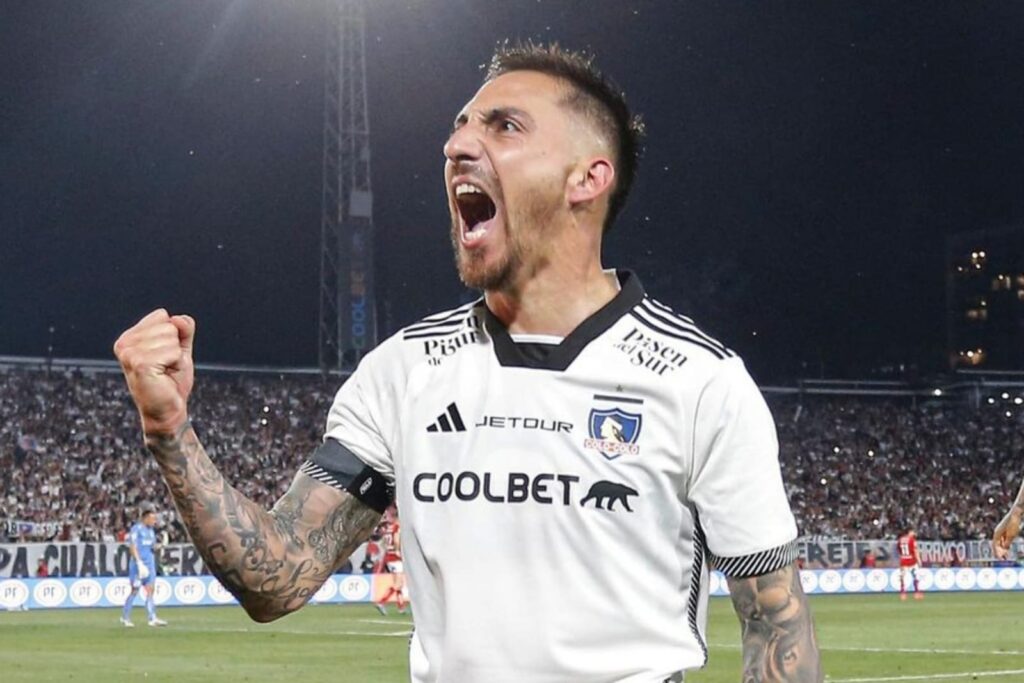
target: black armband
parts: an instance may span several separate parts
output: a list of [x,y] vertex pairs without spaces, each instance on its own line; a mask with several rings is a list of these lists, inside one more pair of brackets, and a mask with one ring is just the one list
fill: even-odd
[[347,492],[364,504],[378,512],[383,513],[394,499],[394,491],[382,474],[366,464],[347,448],[335,439],[327,438],[301,467],[301,472],[323,483]]

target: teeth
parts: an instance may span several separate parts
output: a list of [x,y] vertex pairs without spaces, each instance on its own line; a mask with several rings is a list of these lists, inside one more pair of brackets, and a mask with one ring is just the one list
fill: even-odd
[[455,190],[456,196],[461,196],[465,194],[474,193],[478,193],[483,194],[483,191],[479,188],[473,185],[467,183],[463,183],[458,185]]
[[464,234],[464,239],[466,243],[473,243],[483,238],[487,231],[487,230],[476,226],[474,229],[466,231]]

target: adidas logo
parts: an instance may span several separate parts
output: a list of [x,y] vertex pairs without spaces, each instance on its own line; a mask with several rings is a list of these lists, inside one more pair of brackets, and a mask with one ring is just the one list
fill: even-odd
[[441,414],[434,422],[427,427],[426,432],[465,432],[466,428],[456,405],[453,401],[447,407],[446,412]]

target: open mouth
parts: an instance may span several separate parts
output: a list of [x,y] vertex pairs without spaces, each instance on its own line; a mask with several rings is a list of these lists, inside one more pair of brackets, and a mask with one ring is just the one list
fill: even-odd
[[463,240],[468,243],[472,243],[482,238],[486,233],[497,213],[496,204],[484,190],[477,186],[469,183],[459,183],[455,189],[455,200],[463,225]]

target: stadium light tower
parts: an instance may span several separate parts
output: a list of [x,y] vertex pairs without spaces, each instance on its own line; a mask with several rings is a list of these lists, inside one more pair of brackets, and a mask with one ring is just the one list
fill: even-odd
[[324,113],[321,264],[318,360],[322,372],[351,370],[377,342],[377,318],[375,301],[373,203],[370,168],[370,139],[367,107],[365,61],[365,10],[363,0],[326,0],[327,26]]

